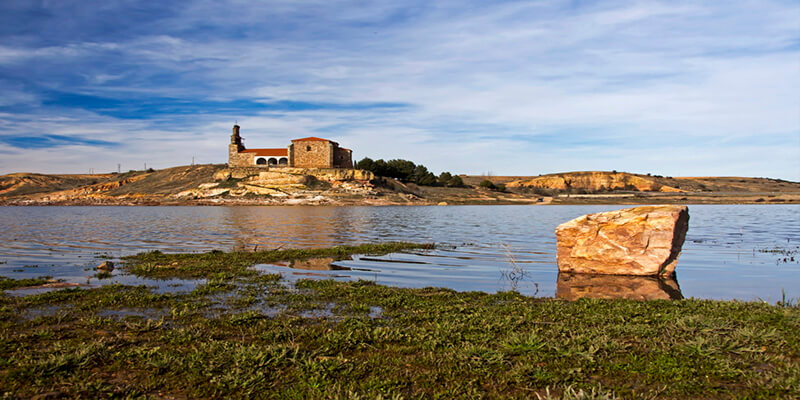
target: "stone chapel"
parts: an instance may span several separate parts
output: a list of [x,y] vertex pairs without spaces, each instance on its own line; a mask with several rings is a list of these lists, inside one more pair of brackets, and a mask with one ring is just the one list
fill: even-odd
[[309,137],[291,140],[291,144],[283,148],[272,148],[248,149],[244,146],[239,125],[234,125],[229,146],[229,167],[259,167],[274,168],[285,167],[308,168],[353,168],[352,151],[342,147],[336,142],[326,139],[315,137]]

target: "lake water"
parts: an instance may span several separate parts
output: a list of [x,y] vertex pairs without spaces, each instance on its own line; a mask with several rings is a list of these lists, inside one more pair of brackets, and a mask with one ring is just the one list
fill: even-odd
[[573,298],[585,295],[654,298],[661,296],[774,301],[800,298],[800,205],[689,205],[690,226],[677,269],[677,282],[642,279],[592,280],[585,276],[559,276],[556,265],[554,228],[559,224],[584,214],[619,209],[628,206],[507,206],[289,207],[0,207],[0,275],[18,278],[47,275],[73,282],[95,284],[109,282],[154,284],[164,290],[191,286],[197,282],[164,282],[142,281],[115,271],[112,278],[100,281],[91,277],[102,256],[119,257],[157,248],[166,252],[201,252],[215,250],[317,247],[385,241],[433,242],[443,245],[435,250],[399,253],[383,256],[357,256],[350,260],[313,260],[301,263],[257,266],[260,270],[281,273],[288,280],[318,276],[339,279],[368,279],[384,284],[408,287],[434,286],[491,292],[514,289],[529,295]]

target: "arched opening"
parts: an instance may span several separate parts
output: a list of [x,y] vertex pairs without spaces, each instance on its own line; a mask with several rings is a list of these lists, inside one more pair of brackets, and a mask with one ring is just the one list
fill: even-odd
[[273,158],[269,158],[268,163],[271,166],[277,165],[277,159]]
[[259,165],[265,165],[267,162],[266,158],[260,157],[256,159],[256,164]]
[[286,166],[288,163],[288,159],[284,157],[283,157],[279,159],[278,164],[282,166]]

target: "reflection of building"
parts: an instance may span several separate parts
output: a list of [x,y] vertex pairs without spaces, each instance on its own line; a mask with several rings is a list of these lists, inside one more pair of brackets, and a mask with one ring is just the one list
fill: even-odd
[[340,147],[338,143],[326,139],[311,137],[291,140],[291,144],[285,148],[246,149],[239,133],[240,126],[234,125],[229,146],[229,167],[286,167],[309,168],[352,168],[352,150]]
[[[287,207],[221,207],[218,212],[223,214],[222,220],[225,221],[234,248],[246,251],[263,250],[282,248],[314,248],[329,247],[354,242],[351,238],[351,230],[357,230],[359,225],[349,209],[340,207],[308,207],[291,206]],[[353,223],[355,227],[344,230],[340,227]]]
[[581,298],[620,298],[636,300],[675,299],[683,299],[682,294],[677,282],[673,277],[666,278],[662,277],[617,275],[581,274],[565,273],[561,272],[558,276],[556,292],[558,298],[569,300],[575,300]]

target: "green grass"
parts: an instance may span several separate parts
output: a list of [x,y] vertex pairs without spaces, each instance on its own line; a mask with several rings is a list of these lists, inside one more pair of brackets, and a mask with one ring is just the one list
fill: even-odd
[[5,277],[0,276],[0,290],[12,289],[22,287],[43,285],[49,282],[50,277],[29,278],[23,279],[16,279]]
[[255,264],[320,257],[344,258],[354,254],[385,254],[410,249],[427,249],[434,248],[434,244],[422,244],[403,242],[389,242],[377,244],[366,244],[354,246],[338,246],[329,248],[311,249],[298,249],[272,250],[249,252],[239,251],[229,252],[215,251],[199,254],[166,254],[159,251],[146,252],[124,258],[125,263],[123,267],[126,271],[136,275],[152,278],[192,278],[205,277],[211,274],[224,272],[234,274],[238,276],[252,276],[258,273],[248,268]]
[[[727,302],[689,299],[677,301],[579,300],[534,299],[512,292],[491,294],[434,288],[412,289],[386,287],[366,281],[348,282],[303,280],[288,288],[277,275],[241,273],[240,267],[225,270],[208,255],[162,255],[149,253],[136,259],[148,263],[178,262],[176,270],[205,271],[206,283],[187,293],[157,294],[143,286],[110,285],[93,289],[68,289],[24,297],[0,296],[0,393],[5,398],[26,398],[51,391],[65,397],[226,398],[410,398],[556,398],[579,399],[633,398],[652,399],[799,398],[800,394],[800,308],[793,305],[776,306],[757,302]],[[234,259],[243,269],[250,261],[238,254]],[[352,248],[338,249],[324,255],[344,254]],[[214,253],[224,260],[231,255]]]

